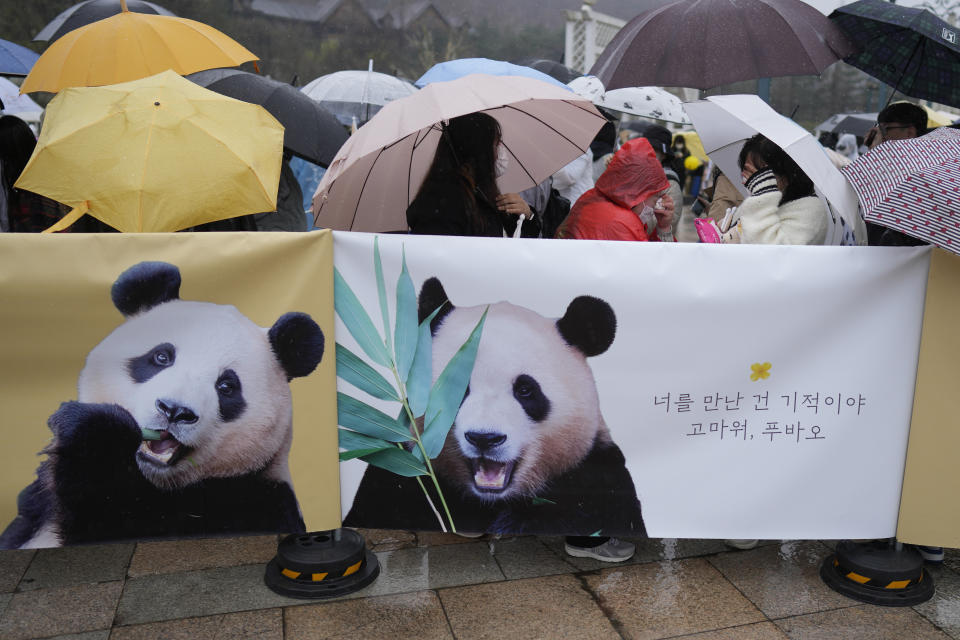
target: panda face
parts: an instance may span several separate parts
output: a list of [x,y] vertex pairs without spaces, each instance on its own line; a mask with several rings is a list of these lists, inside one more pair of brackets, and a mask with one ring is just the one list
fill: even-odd
[[[490,306],[468,390],[436,466],[441,474],[454,479],[471,494],[486,501],[536,495],[551,478],[573,467],[587,455],[603,423],[593,375],[582,352],[568,344],[559,333],[556,322],[525,308],[502,302]],[[457,307],[450,312],[436,329],[433,344],[433,373],[436,378],[479,320],[485,307]]]
[[141,427],[160,432],[160,439],[143,442],[135,457],[144,476],[160,488],[184,487],[203,478],[234,476],[263,469],[280,454],[286,457],[292,434],[291,396],[285,372],[271,349],[266,332],[232,307],[208,303],[174,300],[130,317],[90,352],[79,380],[79,401],[119,404],[129,411]]

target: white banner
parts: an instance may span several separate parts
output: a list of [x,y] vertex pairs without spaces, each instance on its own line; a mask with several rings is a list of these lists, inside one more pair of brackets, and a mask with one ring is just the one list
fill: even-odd
[[[601,443],[611,443],[623,453],[648,536],[657,537],[833,539],[893,536],[895,532],[914,388],[929,256],[927,248],[842,248],[487,239],[380,235],[378,241],[391,327],[403,255],[417,295],[430,278],[429,294],[443,293],[457,309],[443,311],[433,343],[434,357],[449,356],[464,342],[485,308],[489,306],[469,386],[447,442],[433,464],[459,530],[569,534],[637,534],[643,531],[592,504],[605,501],[603,483],[627,478],[608,455],[597,469],[589,467]],[[429,524],[408,514],[426,510],[428,502],[414,481],[382,471],[371,483],[350,524],[384,528],[440,528],[440,513]],[[335,232],[335,266],[383,335],[374,261],[374,235]],[[356,459],[341,463],[342,510],[348,516],[368,464]],[[339,378],[337,390],[396,418],[402,404],[374,398]],[[363,358],[364,351],[337,316],[336,342]],[[573,476],[591,485],[584,496],[568,495]],[[389,369],[368,361],[387,381],[396,380]],[[631,493],[628,487],[609,499],[611,506]],[[434,361],[434,380],[445,362]],[[409,490],[393,491],[404,481]]]

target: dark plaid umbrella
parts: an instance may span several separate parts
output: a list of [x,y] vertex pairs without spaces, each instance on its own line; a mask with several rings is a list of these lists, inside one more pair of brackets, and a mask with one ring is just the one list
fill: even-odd
[[[121,0],[86,0],[68,8],[55,17],[34,37],[34,41],[48,41],[53,42],[68,32],[80,27],[120,13],[122,7]],[[174,16],[172,12],[151,2],[140,0],[127,0],[126,4],[129,10],[133,12]]]
[[636,16],[619,31],[597,60],[589,73],[600,78],[607,90],[633,86],[667,86],[705,89],[737,81],[780,76],[818,74],[835,61],[856,51],[839,28],[816,9],[801,0],[673,0]]
[[831,13],[830,17],[860,49],[859,53],[846,57],[845,61],[909,96],[960,107],[960,31],[925,9],[904,7],[881,0],[860,0],[841,7]]
[[960,253],[960,131],[949,128],[939,128],[926,135],[911,139],[887,141],[840,170],[857,192],[861,210],[865,219],[939,246],[955,253]]
[[214,69],[197,72],[186,76],[189,80],[212,91],[240,100],[262,106],[284,126],[284,149],[308,161],[327,167],[338,150],[348,138],[347,132],[334,115],[317,102],[290,85],[255,74],[235,69]]
[[515,62],[515,64],[529,67],[544,73],[565,84],[582,75],[582,74],[568,67],[557,61],[545,59],[533,59],[531,58]]

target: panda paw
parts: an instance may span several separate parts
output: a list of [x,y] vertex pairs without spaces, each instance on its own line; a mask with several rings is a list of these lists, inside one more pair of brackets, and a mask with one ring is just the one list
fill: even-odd
[[75,402],[66,402],[48,419],[48,424],[54,435],[54,449],[61,453],[66,450],[75,451],[79,453],[120,449],[136,450],[142,439],[141,431],[132,415],[123,407],[113,404],[99,404]]

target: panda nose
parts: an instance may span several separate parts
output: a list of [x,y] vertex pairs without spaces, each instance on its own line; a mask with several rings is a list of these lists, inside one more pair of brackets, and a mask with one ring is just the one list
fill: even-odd
[[192,410],[169,401],[158,399],[156,405],[161,414],[164,415],[169,423],[192,424],[198,422],[198,417]]
[[506,435],[495,433],[475,431],[470,431],[465,433],[465,438],[480,451],[491,449],[502,444],[507,439]]

